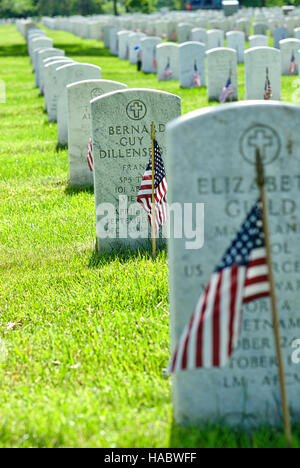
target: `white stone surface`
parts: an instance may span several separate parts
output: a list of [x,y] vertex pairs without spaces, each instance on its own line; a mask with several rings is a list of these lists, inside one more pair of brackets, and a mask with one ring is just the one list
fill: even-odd
[[56,60],[48,62],[44,67],[44,88],[45,104],[45,108],[48,114],[48,120],[56,122],[57,120],[57,102],[56,98],[57,82],[56,71],[61,65],[74,62],[73,60],[67,57],[62,57]]
[[90,101],[106,93],[122,89],[127,88],[127,85],[118,82],[107,80],[87,80],[67,85],[68,111],[68,148],[69,170],[69,180],[71,186],[76,185],[84,186],[85,185],[93,185],[93,174],[90,170],[87,163],[87,151],[91,134],[91,118]]
[[207,41],[207,33],[206,29],[202,28],[193,28],[191,32],[191,40],[194,41],[203,43],[206,47]]
[[118,39],[118,56],[119,58],[124,60],[129,58],[128,40],[128,36],[133,33],[130,31],[120,31],[117,33]]
[[53,40],[49,38],[43,37],[37,37],[32,39],[30,49],[30,58],[32,63],[33,63],[34,51],[39,48],[48,48],[53,47]]
[[274,48],[266,47],[255,47],[245,51],[245,100],[264,99],[267,68],[268,72],[273,96],[270,100],[280,100],[281,96],[281,62],[280,51]]
[[[195,111],[172,123],[168,128],[168,171],[168,203],[204,203],[204,247],[200,250],[188,250],[185,243],[192,240],[186,237],[170,240],[169,245],[171,345],[173,351],[184,328],[188,323],[192,313],[213,272],[232,242],[236,233],[258,197],[255,168],[255,147],[259,148],[263,156],[268,183],[266,190],[278,307],[288,399],[294,423],[298,423],[300,416],[300,401],[299,397],[300,365],[292,362],[292,341],[300,337],[300,290],[298,286],[300,257],[300,215],[298,178],[300,155],[300,107],[288,104],[259,102],[244,102]],[[244,305],[239,347],[234,351],[230,365],[225,368],[187,370],[176,373],[172,380],[172,394],[175,422],[182,424],[225,424],[258,428],[266,424],[282,428],[281,400],[271,315],[270,298],[265,298]]]
[[114,56],[118,56],[118,36],[119,28],[111,28],[109,32],[110,36],[110,55]]
[[178,26],[177,30],[178,32],[178,41],[180,44],[191,40],[191,25],[187,23],[179,23]]
[[221,30],[213,29],[207,31],[207,50],[225,46],[224,45],[224,32]]
[[267,24],[263,23],[254,23],[253,27],[254,33],[254,35],[265,35],[267,34],[268,26]]
[[280,49],[279,41],[280,43],[280,41],[289,37],[289,35],[288,31],[286,27],[279,27],[274,29],[274,47],[278,49]]
[[89,79],[101,79],[101,68],[97,66],[86,63],[72,63],[70,64],[64,64],[56,70],[57,84],[56,93],[54,98],[57,104],[57,120],[58,142],[59,145],[67,145],[68,141],[68,130],[67,107],[67,85],[72,83]]
[[249,48],[258,47],[268,47],[268,37],[265,35],[253,35],[249,37]]
[[281,74],[284,75],[290,75],[290,71],[289,70],[292,57],[292,55],[294,55],[297,65],[295,73],[292,74],[297,75],[298,75],[298,52],[300,48],[300,40],[298,39],[293,38],[289,38],[287,39],[281,40],[279,43],[280,47],[281,57]]
[[156,47],[162,42],[160,37],[146,37],[141,39],[142,62],[142,69],[144,73],[156,73],[157,71]]
[[183,88],[190,88],[195,87],[193,80],[194,75],[195,71],[195,65],[200,76],[201,86],[205,86],[205,44],[199,42],[192,41],[181,44],[179,47],[179,76],[180,86]]
[[145,33],[133,33],[128,36],[129,57],[129,63],[132,64],[136,64],[138,59],[138,51],[135,49],[141,45],[141,39],[145,37]]
[[[161,150],[165,162],[167,158],[165,136],[166,123],[181,115],[180,98],[172,94],[150,89],[129,89],[107,94],[91,102],[93,145],[95,201],[96,211],[97,238],[99,251],[111,251],[116,249],[120,246],[132,249],[136,249],[149,244],[149,228],[146,213],[140,205],[136,205],[139,188],[151,155],[151,138],[150,133],[152,120],[155,124],[156,130],[156,138]],[[110,203],[118,210],[116,232],[116,237],[104,237],[104,228],[100,235],[100,223],[106,224],[101,215],[101,207],[102,203]],[[144,238],[131,238],[136,230],[132,226],[136,218],[141,221],[141,234]],[[119,208],[119,196],[126,200],[129,209],[132,204],[134,212],[128,213],[126,208]],[[107,225],[107,236],[114,236],[114,224],[111,220]],[[113,216],[110,212],[107,219],[112,220]]]
[[171,72],[170,76],[166,80],[179,80],[179,48],[177,44],[169,43],[163,43],[158,45],[156,49],[157,55],[157,75],[158,81],[165,81],[164,73],[168,63],[169,63],[172,74]]
[[245,38],[245,36],[244,32],[238,31],[231,31],[226,33],[227,47],[236,50],[237,53],[238,63],[244,63]]
[[60,49],[54,48],[50,48],[39,51],[37,55],[37,64],[35,72],[36,86],[41,88],[40,85],[40,77],[42,72],[41,71],[43,66],[43,62],[46,58],[62,56],[65,56],[65,51]]
[[225,85],[230,75],[233,91],[233,95],[228,99],[237,100],[238,96],[237,77],[237,54],[235,50],[227,48],[218,48],[207,51],[207,91],[209,100],[218,100]]

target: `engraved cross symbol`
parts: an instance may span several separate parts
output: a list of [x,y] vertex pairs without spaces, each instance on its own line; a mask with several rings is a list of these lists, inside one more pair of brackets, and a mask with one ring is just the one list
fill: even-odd
[[273,140],[272,135],[267,135],[265,130],[263,129],[256,129],[258,130],[254,130],[254,134],[250,135],[248,139],[248,145],[251,147],[258,148],[262,159],[265,159],[266,155],[266,148],[272,146],[273,144]]
[[139,102],[135,101],[134,104],[133,102],[129,108],[130,111],[132,112],[135,119],[138,119],[140,115],[140,111],[141,112],[144,110],[142,105]]

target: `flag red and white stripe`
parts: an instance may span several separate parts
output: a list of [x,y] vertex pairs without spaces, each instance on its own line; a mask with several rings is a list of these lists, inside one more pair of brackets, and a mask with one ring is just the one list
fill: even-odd
[[231,78],[229,77],[224,87],[223,88],[221,93],[219,97],[219,102],[225,103],[228,97],[232,95],[233,93],[233,89],[232,85]]
[[[155,232],[157,234],[161,226],[165,224],[167,220],[167,182],[164,165],[159,146],[156,140],[154,140],[154,196],[155,202],[154,206],[155,212]],[[147,214],[150,225],[152,228],[152,212],[153,208],[152,199],[152,156],[151,156],[145,172],[141,182],[141,185],[138,194],[137,200],[144,208]]]
[[297,64],[295,58],[294,53],[292,53],[291,59],[289,67],[289,74],[294,75],[296,72],[297,68]]
[[193,87],[197,87],[201,88],[202,84],[201,82],[201,78],[198,69],[196,62],[194,65],[194,71],[193,75],[192,84]]
[[92,173],[94,169],[93,152],[92,138],[90,137],[88,148],[87,158],[87,162],[90,170]]
[[201,295],[189,322],[182,334],[171,360],[167,374],[171,374],[182,370],[200,368],[225,367],[238,343],[242,319],[242,304],[270,295],[270,286],[268,278],[268,271],[262,226],[261,211],[257,203],[250,213],[234,241],[223,257],[221,264],[212,275],[205,290],[204,294]]

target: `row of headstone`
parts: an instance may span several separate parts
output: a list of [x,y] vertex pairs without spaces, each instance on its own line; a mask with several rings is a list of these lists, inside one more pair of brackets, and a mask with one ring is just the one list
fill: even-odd
[[286,37],[293,37],[295,28],[300,27],[300,15],[296,9],[294,16],[286,17],[280,9],[257,10],[249,9],[242,10],[227,18],[223,11],[209,10],[200,10],[191,12],[169,12],[167,17],[160,13],[148,15],[137,14],[133,15],[128,14],[117,17],[106,15],[101,15],[90,17],[50,18],[43,18],[44,24],[53,29],[63,29],[85,38],[100,40],[104,40],[105,46],[113,49],[114,31],[126,30],[138,33],[143,33],[149,36],[156,36],[169,41],[177,41],[181,43],[193,40],[193,30],[198,29],[221,30],[224,34],[233,30],[243,32],[248,40],[252,23],[254,35],[265,35],[269,32],[275,39],[275,44]]
[[[157,139],[166,165],[169,205],[183,208],[188,204],[205,206],[205,220],[201,253],[191,246],[191,233],[188,229],[169,239],[171,347],[173,352],[195,308],[196,304],[209,281],[210,275],[227,250],[246,215],[258,197],[258,190],[255,184],[255,157],[257,148],[262,155],[268,182],[268,198],[271,240],[275,261],[274,266],[275,282],[280,294],[278,298],[284,364],[286,371],[287,391],[293,422],[298,420],[300,413],[299,391],[300,369],[291,358],[292,344],[300,328],[298,308],[299,225],[297,169],[300,157],[299,144],[300,111],[298,106],[278,103],[240,103],[197,111],[180,118],[180,97],[155,90],[122,89],[124,85],[115,83],[115,91],[106,94],[112,84],[97,79],[66,83],[75,78],[78,64],[72,62],[55,68],[56,86],[67,89],[70,145],[75,152],[69,158],[70,166],[76,168],[74,183],[80,183],[83,172],[78,160],[85,160],[87,147],[82,151],[80,137],[87,141],[92,133],[97,237],[99,251],[114,251],[120,246],[137,249],[146,244],[150,237],[146,214],[136,203],[138,190],[151,154],[150,126],[155,121]],[[239,343],[228,366],[223,369],[205,368],[179,370],[173,375],[172,392],[175,421],[182,424],[214,423],[242,427],[281,426],[280,390],[269,299],[265,298],[245,305]],[[280,51],[260,45],[245,52],[245,70],[255,69],[257,77],[264,75],[267,65],[271,82],[281,75]],[[219,68],[214,75],[209,67],[208,81],[214,80],[221,69],[231,70],[232,82],[236,87],[237,50],[218,48],[209,51],[206,58]],[[207,362],[212,354],[212,329],[205,332],[205,347],[202,359]],[[187,368],[199,359],[199,355],[188,354]],[[276,62],[277,75],[272,75],[271,61]],[[44,84],[49,73],[44,69]],[[86,183],[92,183],[87,176]],[[211,292],[208,301],[213,299]]]
[[[130,64],[136,64],[140,61],[140,68],[145,73],[157,73],[158,81],[179,80],[181,87],[186,88],[208,86],[208,98],[212,100],[216,99],[216,93],[220,95],[227,82],[224,75],[230,78],[233,91],[230,96],[232,100],[237,99],[237,84],[235,78],[237,72],[234,58],[230,59],[231,65],[225,57],[230,57],[230,53],[226,52],[224,48],[224,33],[220,30],[207,30],[203,28],[191,28],[192,35],[186,35],[185,39],[195,38],[199,40],[190,40],[179,45],[170,43],[162,43],[160,37],[148,36],[144,33],[121,30],[117,28],[107,27],[108,34],[111,54],[123,59],[127,59]],[[267,60],[262,76],[256,77],[255,68],[245,67],[246,96],[254,96],[260,100],[266,95],[260,91],[265,87],[267,74],[271,82],[273,99],[280,97],[280,79],[277,75],[278,65],[278,54],[275,64]],[[298,72],[298,50],[297,39],[279,40],[278,48],[281,44],[281,73],[292,75]],[[245,32],[236,30],[226,33],[227,46],[229,50],[235,50],[237,54],[237,63],[243,63],[245,59]],[[258,47],[267,47],[268,40],[265,34],[257,29],[256,32],[262,33],[249,37],[250,49]],[[215,58],[219,61],[224,57],[225,69],[214,78],[215,70],[219,70],[218,63],[214,63]],[[180,32],[187,31],[187,23],[180,23]],[[255,83],[264,81],[263,88],[259,85],[254,92]],[[221,48],[219,55],[214,52],[215,48]],[[251,64],[255,58],[255,54],[251,55]],[[205,64],[205,58],[207,52],[207,68]],[[291,64],[293,55],[295,64]],[[208,53],[211,49],[214,53]],[[283,37],[279,35],[275,38]],[[274,33],[276,29],[274,24]]]
[[[227,352],[227,328],[230,323],[229,304],[226,298],[226,290],[235,287],[233,281],[225,282],[224,275],[231,274],[230,260],[237,252],[235,248],[251,238],[244,233],[240,244],[232,245],[237,232],[259,196],[256,180],[255,158],[257,148],[262,156],[267,180],[273,182],[266,185],[268,212],[280,327],[287,396],[293,423],[297,425],[300,415],[299,384],[300,380],[299,338],[300,328],[298,273],[300,230],[296,228],[300,221],[299,188],[293,181],[298,170],[300,157],[300,106],[283,103],[245,102],[195,111],[168,125],[168,201],[171,206],[184,207],[187,202],[192,203],[195,214],[197,206],[204,206],[204,221],[202,231],[204,242],[198,253],[191,245],[190,231],[170,238],[168,248],[169,258],[171,349],[173,354],[184,331],[189,326],[189,341],[185,340],[179,349],[176,358],[178,363],[172,378],[172,396],[175,421],[186,426],[213,424],[249,429],[265,426],[282,427],[282,405],[270,298],[257,299],[244,305],[238,342],[229,363],[219,368],[218,356]],[[218,265],[222,264],[226,254],[229,267],[222,269]],[[192,313],[202,307],[191,323]],[[233,301],[233,289],[228,296],[228,301]],[[190,224],[196,225],[196,214]],[[200,311],[204,320],[200,322]],[[280,52],[274,49],[274,56]]]
[[[28,49],[36,60],[35,72],[37,85],[44,96],[49,121],[57,121],[58,135],[58,145],[68,145],[69,175],[70,186],[94,186],[95,196],[97,226],[102,223],[99,217],[102,204],[111,203],[117,213],[116,227],[118,232],[124,229],[124,218],[126,230],[130,229],[130,221],[134,217],[128,208],[126,215],[119,212],[119,197],[127,196],[131,205],[137,202],[138,189],[148,163],[151,150],[150,130],[152,121],[156,122],[158,140],[165,159],[167,159],[165,137],[166,123],[181,115],[181,102],[179,97],[165,92],[154,90],[126,89],[127,85],[114,81],[101,79],[101,68],[96,66],[77,62],[65,56],[64,51],[50,47],[40,48],[35,41],[35,35],[39,33],[36,28],[27,34]],[[147,216],[142,207],[138,204],[142,239],[138,241],[133,236],[128,239],[112,238],[110,231],[114,229],[113,218],[108,225],[106,238],[97,228],[98,250],[109,250],[117,243],[132,245],[138,243],[147,245],[150,234],[148,226]],[[87,161],[89,142],[92,137],[93,161]]]

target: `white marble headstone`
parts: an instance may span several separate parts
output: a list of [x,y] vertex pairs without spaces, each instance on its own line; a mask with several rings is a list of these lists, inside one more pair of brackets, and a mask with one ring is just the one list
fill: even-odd
[[[137,204],[137,197],[140,185],[151,155],[151,137],[150,132],[152,120],[156,128],[156,139],[160,147],[165,162],[167,158],[165,136],[166,123],[181,115],[181,105],[179,97],[162,91],[147,89],[128,89],[107,94],[91,102],[93,146],[95,199],[97,235],[98,247],[99,251],[111,251],[116,249],[120,246],[136,249],[149,244],[149,228],[146,214],[143,208]],[[134,238],[140,226],[140,234],[143,238]],[[103,205],[109,203],[110,207]]]
[[227,47],[236,50],[237,53],[238,63],[244,63],[245,38],[245,36],[244,32],[238,31],[231,31],[226,33]]
[[179,47],[179,76],[180,86],[183,88],[189,88],[198,87],[197,80],[195,80],[195,73],[199,74],[200,78],[201,86],[205,86],[205,44],[199,42],[192,41],[181,44]]
[[274,47],[278,49],[280,49],[280,47],[279,42],[284,39],[286,39],[290,36],[286,27],[279,27],[274,29]]
[[133,33],[128,36],[129,57],[129,63],[132,64],[136,64],[138,59],[138,50],[137,48],[141,46],[141,39],[145,37],[145,33]]
[[267,47],[255,47],[245,51],[245,100],[260,99],[264,99],[264,96],[267,71],[269,78],[272,91],[272,100],[280,100],[281,94],[281,61],[280,52],[278,49]]
[[[298,75],[298,52],[300,48],[300,40],[293,38],[287,38],[289,39],[284,39],[279,42],[280,49],[281,55],[281,75]],[[291,73],[290,67],[293,56],[296,61],[297,65],[295,71]]]
[[43,65],[43,61],[47,58],[61,56],[65,56],[65,51],[60,49],[54,48],[50,48],[39,51],[37,55],[37,64],[35,72],[36,83],[37,87],[40,87],[40,82],[41,70]]
[[207,31],[207,50],[225,46],[224,45],[224,33],[222,30],[212,29]]
[[206,47],[207,41],[207,33],[206,29],[202,28],[193,28],[191,32],[191,40],[194,41],[203,43]]
[[128,36],[133,33],[130,31],[120,31],[117,33],[118,39],[118,57],[121,59],[125,60],[129,58],[128,37]]
[[[174,351],[183,330],[188,323],[194,309],[210,278],[258,197],[258,190],[256,185],[255,152],[258,146],[263,158],[267,181],[266,190],[276,288],[288,399],[294,423],[300,420],[299,386],[300,382],[300,365],[292,362],[292,342],[300,336],[300,289],[299,285],[300,243],[299,169],[300,155],[300,106],[259,101],[248,103],[244,102],[195,111],[168,125],[168,184],[169,188],[168,199],[170,204],[176,203],[183,207],[184,203],[204,204],[204,245],[199,251],[187,247],[191,240],[183,234],[182,238],[170,239],[169,244],[171,347]],[[266,424],[280,427],[282,423],[281,399],[271,314],[270,298],[263,298],[244,305],[239,344],[226,368],[184,370],[177,372],[172,379],[172,394],[175,422],[182,424],[228,424],[232,426],[260,427]],[[212,353],[210,336],[207,328],[203,361]],[[189,360],[195,358],[194,354],[187,356]]]
[[229,77],[231,77],[231,81],[233,90],[232,96],[228,99],[237,100],[238,96],[237,75],[237,54],[235,50],[226,48],[217,48],[207,51],[207,83],[208,99],[212,101],[218,100],[224,87],[226,84]]
[[178,41],[179,43],[183,43],[191,40],[191,28],[190,24],[186,23],[179,23],[178,26],[177,30],[178,34]]
[[142,69],[144,73],[157,73],[157,66],[156,47],[162,42],[160,37],[154,37],[146,37],[141,39],[142,64]]
[[56,96],[57,84],[56,69],[65,64],[70,63],[74,63],[74,61],[67,57],[62,57],[52,61],[48,62],[44,67],[44,87],[45,105],[48,115],[48,120],[56,122],[57,120],[57,101]]
[[268,45],[268,37],[265,35],[253,35],[249,37],[249,48],[258,47],[267,47]]
[[34,38],[31,42],[30,55],[31,61],[33,64],[34,50],[40,48],[49,48],[53,47],[53,40],[49,38],[43,37],[36,37],[38,38]]
[[85,63],[72,63],[70,64],[63,65],[56,70],[57,84],[55,99],[57,103],[57,119],[58,141],[58,145],[66,145],[68,142],[68,130],[67,107],[67,85],[72,83],[89,79],[101,79],[101,68],[97,66]]
[[87,159],[87,151],[91,134],[91,118],[90,101],[104,94],[121,89],[127,88],[127,85],[118,82],[107,80],[100,80],[87,80],[67,85],[68,109],[68,147],[69,169],[69,175],[70,185],[93,185],[93,174],[88,166]]
[[157,75],[158,81],[179,80],[179,49],[177,44],[169,43],[163,43],[158,45],[156,49],[157,57]]
[[253,27],[254,29],[254,35],[265,35],[267,34],[268,26],[267,24],[263,23],[254,23]]

